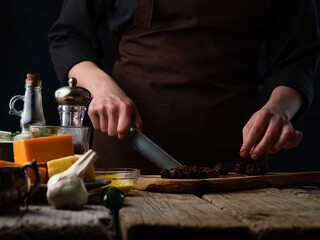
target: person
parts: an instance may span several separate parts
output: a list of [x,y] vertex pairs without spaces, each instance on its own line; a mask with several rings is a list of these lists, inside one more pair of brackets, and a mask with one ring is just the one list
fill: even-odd
[[[312,102],[314,80],[318,67],[320,43],[319,21],[317,13],[318,2],[311,0],[282,0],[247,1],[189,0],[185,1],[151,0],[124,1],[118,0],[65,0],[59,18],[49,32],[50,54],[61,83],[65,85],[69,77],[75,77],[78,81],[78,85],[87,88],[93,95],[88,112],[94,129],[93,148],[98,152],[99,158],[96,167],[133,167],[142,169],[142,173],[159,173],[159,168],[131,148],[128,134],[130,126],[134,125],[140,129],[151,139],[176,159],[183,164],[213,167],[217,163],[223,162],[232,165],[243,158],[258,165],[267,165],[267,153],[274,153],[284,148],[292,148],[298,145],[303,136],[302,132],[293,128],[290,121],[299,118]],[[101,65],[102,52],[98,32],[105,21],[110,30],[119,40],[119,57],[115,63],[111,74],[106,73]],[[258,64],[265,66],[264,71],[259,71]]]

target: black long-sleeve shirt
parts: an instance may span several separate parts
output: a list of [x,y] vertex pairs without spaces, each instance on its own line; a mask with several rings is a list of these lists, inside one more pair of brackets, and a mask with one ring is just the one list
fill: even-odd
[[[267,18],[264,34],[262,41],[261,59],[264,67],[262,72],[263,78],[264,100],[266,101],[274,88],[280,85],[289,86],[299,91],[305,99],[305,104],[301,112],[311,103],[313,95],[313,88],[315,77],[318,73],[320,54],[320,21],[319,16],[320,4],[318,0],[271,0],[268,19]],[[66,84],[68,72],[72,66],[82,61],[92,61],[99,65],[102,54],[99,38],[97,33],[103,21],[107,21],[108,28],[117,38],[121,39],[121,33],[133,24],[136,1],[112,0],[65,0],[60,17],[52,28],[49,33],[50,53],[58,76],[62,84]]]

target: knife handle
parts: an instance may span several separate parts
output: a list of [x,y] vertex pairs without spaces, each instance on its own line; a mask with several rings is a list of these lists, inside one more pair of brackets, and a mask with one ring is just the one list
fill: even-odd
[[129,136],[128,134],[129,138],[133,136],[134,135],[137,130],[138,132],[138,130],[135,126],[131,126],[129,130]]

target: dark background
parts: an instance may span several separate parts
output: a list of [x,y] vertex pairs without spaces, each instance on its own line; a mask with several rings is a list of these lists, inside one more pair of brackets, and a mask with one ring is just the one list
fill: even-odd
[[[0,26],[1,33],[0,48],[1,53],[0,64],[0,82],[1,86],[0,103],[0,130],[13,132],[20,130],[19,122],[20,118],[16,116],[10,116],[8,105],[11,98],[15,95],[24,95],[24,83],[27,73],[40,73],[42,81],[42,91],[44,112],[46,119],[48,125],[59,125],[59,118],[57,108],[58,105],[55,100],[54,95],[55,90],[61,87],[52,65],[48,51],[47,33],[50,28],[58,17],[63,0],[2,0],[2,6]],[[303,131],[304,135],[304,139],[297,148],[289,150],[283,150],[278,153],[271,156],[270,163],[270,169],[274,171],[299,171],[320,170],[320,100],[319,96],[320,90],[319,76],[315,84],[315,98],[310,109],[305,114],[302,118],[292,124],[295,128]],[[112,68],[113,62],[117,55],[117,41],[107,32],[101,32],[100,36],[103,41],[105,50],[108,54],[104,60],[107,66],[105,70],[109,73]],[[90,125],[89,119],[86,115],[84,125]],[[22,110],[22,103],[18,105]]]

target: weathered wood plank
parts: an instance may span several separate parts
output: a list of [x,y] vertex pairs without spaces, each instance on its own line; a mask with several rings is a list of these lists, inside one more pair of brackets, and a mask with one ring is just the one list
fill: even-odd
[[320,239],[320,205],[315,201],[308,200],[300,197],[290,192],[272,188],[267,189],[262,189],[224,193],[206,194],[201,197],[222,210],[231,214],[244,224],[248,225],[257,239],[291,239]]
[[124,240],[140,239],[138,240],[149,239],[155,240],[160,239],[208,239],[208,237],[224,239],[238,238],[242,239],[250,239],[250,234],[248,228],[226,212],[194,195],[188,194],[174,194],[154,193],[135,191],[131,191],[131,194],[127,195],[125,201],[125,206],[119,210],[119,227]]
[[284,191],[289,192],[299,197],[305,198],[306,199],[313,200],[319,202],[320,202],[320,188],[315,186],[302,186],[304,187],[294,188],[284,188],[280,190]]
[[83,209],[78,211],[62,210],[56,210],[50,206],[29,206],[27,211],[21,211],[17,213],[4,214],[0,215],[0,239],[4,239],[8,240],[12,239],[17,240],[22,239],[31,240],[40,240],[73,239],[77,240],[86,239],[116,239],[115,223],[111,211],[102,206],[86,205]]
[[314,184],[320,184],[320,171],[316,171],[314,172],[301,172],[279,173],[273,173],[271,172],[266,175],[249,176],[245,174],[240,174],[230,173],[227,175],[223,175],[218,178],[196,179],[163,179],[158,175],[141,175],[133,188],[140,190],[144,190],[152,192],[182,193],[194,193],[230,191],[239,190],[273,187],[278,187],[291,185]]

